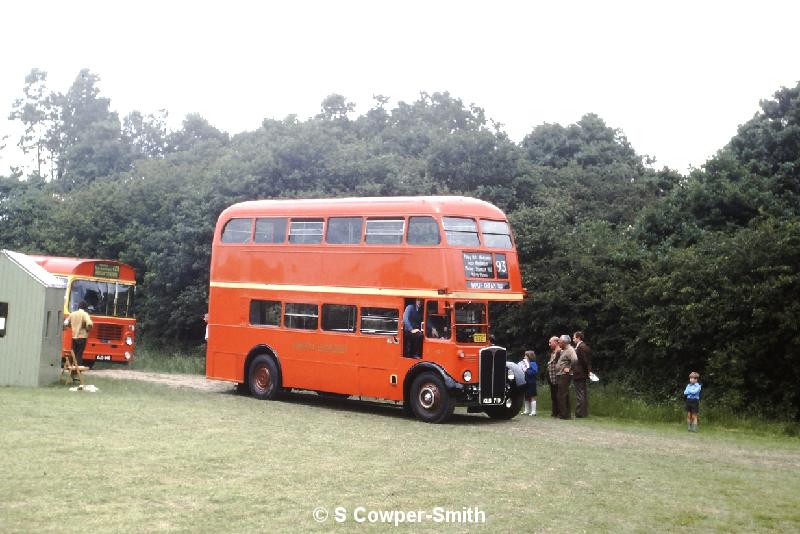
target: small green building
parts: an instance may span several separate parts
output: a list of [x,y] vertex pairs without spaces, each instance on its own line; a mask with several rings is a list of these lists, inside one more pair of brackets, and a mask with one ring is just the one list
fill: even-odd
[[63,326],[63,312],[66,283],[43,269],[24,254],[0,249],[0,386],[38,386],[50,384],[57,381],[60,373]]

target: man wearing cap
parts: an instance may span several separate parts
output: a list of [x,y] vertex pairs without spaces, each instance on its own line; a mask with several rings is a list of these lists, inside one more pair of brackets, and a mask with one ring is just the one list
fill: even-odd
[[571,371],[573,367],[578,361],[576,353],[570,344],[571,340],[570,336],[565,334],[559,338],[560,351],[556,366],[556,373],[558,382],[557,391],[559,417],[563,419],[571,419],[569,396],[569,386],[571,379]]

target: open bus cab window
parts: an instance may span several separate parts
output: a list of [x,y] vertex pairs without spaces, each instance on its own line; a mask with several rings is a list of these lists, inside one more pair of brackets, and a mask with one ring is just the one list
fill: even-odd
[[426,304],[425,327],[426,337],[430,339],[449,339],[451,336],[451,329],[450,308],[434,300],[429,300]]
[[485,344],[488,340],[488,327],[486,309],[485,303],[463,302],[455,304],[456,341],[460,343],[478,343]]

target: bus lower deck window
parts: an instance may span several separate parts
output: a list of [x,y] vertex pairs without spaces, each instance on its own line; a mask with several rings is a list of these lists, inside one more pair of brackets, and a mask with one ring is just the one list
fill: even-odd
[[281,309],[281,303],[277,301],[256,300],[252,300],[250,304],[250,323],[254,325],[279,326]]
[[388,308],[366,307],[361,307],[361,325],[360,330],[362,334],[375,335],[398,335],[399,313],[397,309]]
[[324,304],[322,307],[322,330],[326,331],[345,332],[355,332],[356,326],[356,307],[352,305]]
[[284,324],[287,328],[311,330],[316,330],[318,325],[318,306],[313,304],[286,303],[284,313]]

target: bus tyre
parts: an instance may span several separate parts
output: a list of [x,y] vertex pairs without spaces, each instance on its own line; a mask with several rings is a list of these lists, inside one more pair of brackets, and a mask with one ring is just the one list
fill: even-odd
[[521,391],[510,393],[510,396],[506,404],[498,406],[488,406],[483,410],[491,419],[507,420],[511,419],[518,415],[522,406],[525,392]]
[[281,390],[280,377],[277,366],[273,358],[264,354],[255,357],[250,365],[248,373],[248,384],[251,394],[258,399],[267,400],[275,399]]
[[440,423],[446,421],[453,413],[455,404],[441,377],[432,372],[424,372],[415,378],[410,389],[410,397],[409,402],[414,415],[422,421],[430,423]]

